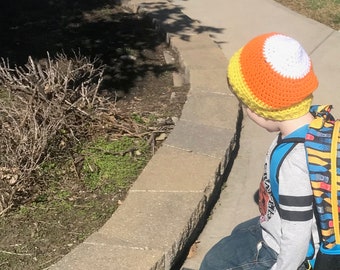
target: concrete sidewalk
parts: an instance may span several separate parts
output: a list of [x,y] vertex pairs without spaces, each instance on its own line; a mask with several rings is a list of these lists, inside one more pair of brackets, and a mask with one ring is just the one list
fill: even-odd
[[[210,31],[210,35],[220,46],[227,59],[239,48],[253,37],[259,34],[272,31],[285,33],[294,37],[301,42],[311,56],[315,71],[319,79],[319,89],[315,95],[315,104],[331,104],[335,107],[333,111],[334,115],[340,117],[340,97],[338,93],[340,89],[340,33],[324,25],[293,12],[273,1],[258,0],[248,1],[241,0],[235,1],[216,0],[185,1],[176,0],[172,2],[182,9],[189,17],[198,21],[203,25],[223,29],[219,32]],[[244,117],[240,138],[240,149],[227,180],[226,188],[222,192],[209,220],[203,231],[198,238],[181,270],[198,269],[205,254],[213,245],[223,237],[229,234],[236,225],[259,214],[253,196],[258,187],[262,174],[265,151],[273,138],[273,134],[269,134]]]
[[266,152],[266,146],[270,143],[274,136],[263,130],[256,130],[259,128],[250,120],[246,116],[243,120],[243,127],[240,140],[240,147],[237,157],[234,162],[232,169],[228,177],[227,182],[215,207],[212,212],[207,224],[195,243],[192,247],[188,257],[180,270],[198,270],[202,260],[207,251],[222,238],[228,235],[237,224],[259,215],[257,204],[255,203],[254,194],[258,188],[262,173],[264,157]]
[[319,79],[319,89],[315,95],[315,101],[321,103],[328,103],[332,101],[335,107],[334,111],[334,115],[340,115],[340,95],[338,94],[340,90],[340,32],[330,28],[320,23],[296,13],[272,0],[251,0],[253,1],[241,0],[236,1],[230,0],[201,0],[197,1],[191,0],[174,0],[170,1],[185,14],[201,25],[200,29],[205,29],[209,33],[211,37],[220,47],[226,58],[229,59],[233,53],[252,38],[260,34],[268,32],[282,32],[295,38],[300,42],[310,55],[313,61],[315,71]]
[[[153,19],[158,27],[166,33],[169,43],[177,50],[185,72],[185,79],[191,86],[181,118],[165,143],[158,151],[146,167],[131,189],[127,198],[105,225],[49,269],[92,269],[142,270],[147,269],[198,269],[202,256],[220,238],[228,233],[233,226],[257,213],[253,196],[262,173],[262,158],[272,137],[244,118],[240,142],[240,148],[232,170],[228,173],[238,147],[242,115],[238,109],[238,103],[226,87],[226,76],[227,59],[241,46],[251,38],[264,32],[275,31],[289,34],[301,42],[311,55],[316,72],[320,80],[320,89],[316,94],[316,102],[322,103],[331,101],[335,106],[334,115],[340,115],[340,95],[335,92],[340,83],[340,33],[314,21],[293,12],[270,0],[208,0],[166,1],[132,0],[123,2],[124,5]],[[207,225],[199,237],[195,252],[181,265],[181,260],[202,229],[211,209],[220,195],[220,199]],[[221,187],[227,179],[226,187],[221,193]],[[242,212],[238,212],[238,206],[243,206]]]

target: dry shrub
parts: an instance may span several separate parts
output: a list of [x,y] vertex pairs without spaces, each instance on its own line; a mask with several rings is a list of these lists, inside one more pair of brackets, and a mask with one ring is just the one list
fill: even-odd
[[50,153],[59,148],[77,141],[84,131],[83,127],[99,118],[96,116],[98,108],[104,107],[106,100],[97,95],[103,76],[104,67],[97,59],[91,60],[76,53],[72,59],[63,54],[59,54],[53,59],[47,54],[45,61],[35,62],[30,56],[25,67],[10,67],[9,63],[3,59],[0,65],[0,138],[1,142],[0,149],[0,215],[30,198],[37,182],[36,173],[40,165],[49,158]]

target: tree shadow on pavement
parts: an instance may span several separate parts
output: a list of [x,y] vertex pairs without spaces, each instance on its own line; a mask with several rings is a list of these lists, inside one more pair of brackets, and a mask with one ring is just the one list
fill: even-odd
[[201,25],[200,21],[192,19],[183,13],[181,7],[167,4],[167,3],[160,2],[158,3],[153,3],[143,4],[140,9],[142,13],[145,12],[150,16],[156,21],[161,24],[162,28],[166,32],[173,35],[179,36],[183,40],[190,41],[190,37],[195,34],[209,33],[211,35],[214,33],[221,33],[225,28],[218,28],[209,26]]
[[[64,53],[70,57],[79,54],[93,58],[99,58],[106,66],[103,87],[111,92],[118,91],[128,92],[130,88],[134,86],[135,80],[142,79],[147,72],[152,72],[158,76],[167,71],[171,71],[175,68],[171,65],[158,66],[151,64],[138,65],[135,59],[150,57],[143,54],[143,50],[153,50],[166,39],[155,26],[161,24],[163,33],[175,34],[184,40],[190,40],[190,35],[206,32],[219,32],[223,30],[211,27],[202,26],[182,13],[180,8],[165,3],[149,4],[143,4],[141,10],[146,9],[153,20],[154,24],[144,16],[135,15],[140,19],[138,24],[130,16],[126,16],[126,11],[122,8],[117,13],[117,2],[110,0],[96,0],[80,1],[58,0],[45,1],[33,0],[13,0],[0,3],[0,57],[7,59],[11,65],[24,65],[30,55],[34,60],[41,61],[47,57],[47,51],[52,58],[58,53]],[[149,38],[145,39],[145,31],[152,32],[154,38],[151,43]]]

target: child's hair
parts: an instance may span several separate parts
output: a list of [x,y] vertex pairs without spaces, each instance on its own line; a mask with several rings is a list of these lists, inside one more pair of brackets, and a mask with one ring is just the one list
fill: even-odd
[[231,89],[240,100],[244,104],[255,113],[267,119],[278,120],[285,120],[298,118],[308,112],[312,101],[312,92],[318,87],[318,81],[313,71],[311,60],[299,42],[292,38],[282,34],[276,33],[267,33],[254,38],[234,54],[230,60],[228,68],[228,79]]

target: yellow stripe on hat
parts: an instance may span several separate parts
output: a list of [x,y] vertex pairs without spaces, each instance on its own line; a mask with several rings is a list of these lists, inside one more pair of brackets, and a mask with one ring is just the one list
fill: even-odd
[[[240,100],[248,107],[254,112],[260,109],[264,109],[267,105],[263,103],[254,95],[253,95],[245,80],[241,69],[240,60],[240,56],[242,52],[243,47],[234,54],[230,60],[228,68],[228,76],[229,82],[232,88],[231,89]],[[270,108],[266,108],[267,111]]]

